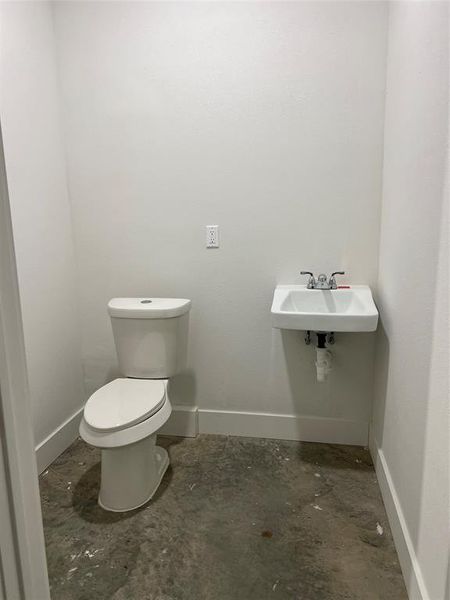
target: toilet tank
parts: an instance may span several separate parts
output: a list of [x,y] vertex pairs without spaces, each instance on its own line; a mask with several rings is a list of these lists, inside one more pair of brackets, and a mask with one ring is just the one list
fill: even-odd
[[114,298],[108,304],[108,310],[111,320],[114,338],[121,374],[126,377],[148,379],[167,378],[173,376],[184,367],[186,358],[188,319],[191,301],[186,299],[158,298]]

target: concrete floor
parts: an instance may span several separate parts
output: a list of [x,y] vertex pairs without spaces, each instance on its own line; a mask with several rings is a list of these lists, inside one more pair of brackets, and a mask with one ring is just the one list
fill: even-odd
[[369,453],[362,448],[332,445],[205,435],[193,439],[161,437],[158,442],[169,450],[171,465],[153,501],[144,507],[126,514],[106,513],[97,504],[100,470],[100,452],[78,439],[40,478],[41,492],[51,589],[53,600],[82,600],[103,599],[126,600],[373,600],[407,600],[406,594],[396,554]]

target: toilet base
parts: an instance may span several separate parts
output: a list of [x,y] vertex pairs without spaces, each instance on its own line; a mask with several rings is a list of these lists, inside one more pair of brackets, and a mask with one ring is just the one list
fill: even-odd
[[153,497],[159,486],[169,464],[169,457],[166,450],[156,445],[156,433],[136,443],[124,447],[103,449],[102,453],[101,476],[101,485],[98,500],[99,505],[105,510],[115,512],[126,512],[137,508],[145,504]]

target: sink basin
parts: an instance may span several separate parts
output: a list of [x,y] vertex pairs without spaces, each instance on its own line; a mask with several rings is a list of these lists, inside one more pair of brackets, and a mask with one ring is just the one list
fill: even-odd
[[278,285],[275,290],[271,311],[273,327],[282,329],[320,331],[327,332],[366,332],[375,331],[378,323],[378,312],[374,302],[370,288],[365,285],[357,285],[335,290],[325,290],[309,289],[304,285]]

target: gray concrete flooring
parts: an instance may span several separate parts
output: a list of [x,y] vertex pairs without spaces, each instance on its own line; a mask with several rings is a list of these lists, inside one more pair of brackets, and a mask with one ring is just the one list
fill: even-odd
[[100,475],[100,452],[78,440],[41,475],[40,482],[52,600],[82,600],[103,599],[128,600],[406,600],[406,594],[394,545],[368,450],[357,447],[205,435],[193,439],[160,437],[158,442],[169,450],[171,465],[154,499],[143,508],[124,514],[105,512],[96,504]]

